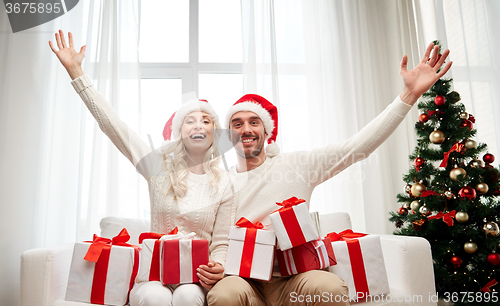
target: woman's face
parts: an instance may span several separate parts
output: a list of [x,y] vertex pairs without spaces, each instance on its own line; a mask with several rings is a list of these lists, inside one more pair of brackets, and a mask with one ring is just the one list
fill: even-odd
[[212,143],[212,139],[211,134],[214,128],[214,124],[211,117],[208,113],[200,111],[192,112],[185,117],[181,127],[181,138],[184,145],[188,153],[200,153],[205,152],[209,148]]

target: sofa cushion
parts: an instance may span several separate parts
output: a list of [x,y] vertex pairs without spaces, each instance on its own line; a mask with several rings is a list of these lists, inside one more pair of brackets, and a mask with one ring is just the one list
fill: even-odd
[[100,221],[101,234],[100,232],[101,237],[111,238],[119,234],[120,231],[125,227],[131,237],[129,241],[130,244],[139,245],[138,238],[141,233],[150,231],[150,219],[131,218],[105,217]]

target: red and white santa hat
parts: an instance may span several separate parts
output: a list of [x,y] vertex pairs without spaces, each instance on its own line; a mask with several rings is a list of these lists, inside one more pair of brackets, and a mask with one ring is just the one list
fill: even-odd
[[265,131],[267,134],[266,138],[269,145],[267,146],[266,151],[267,155],[273,156],[279,153],[279,149],[275,142],[278,132],[278,112],[276,106],[263,97],[255,94],[247,94],[240,98],[228,111],[226,115],[226,125],[230,130],[230,120],[235,113],[242,111],[251,111],[258,115],[263,122]]
[[196,111],[200,111],[208,113],[212,118],[213,123],[214,121],[214,130],[220,130],[220,126],[219,119],[216,113],[208,102],[209,101],[201,99],[199,100],[195,100],[185,103],[175,112],[172,115],[165,125],[163,132],[163,136],[166,141],[172,140],[176,140],[180,138],[180,131],[185,117],[191,113]]

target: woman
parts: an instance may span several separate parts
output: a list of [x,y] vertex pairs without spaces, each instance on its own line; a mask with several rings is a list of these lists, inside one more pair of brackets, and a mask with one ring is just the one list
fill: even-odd
[[[176,227],[183,233],[195,232],[197,238],[210,240],[210,262],[197,268],[201,286],[197,284],[187,284],[175,286],[164,286],[159,282],[144,282],[135,285],[130,295],[130,305],[203,305],[206,293],[218,280],[222,279],[227,248],[229,226],[233,224],[236,208],[233,189],[228,173],[218,168],[219,156],[217,148],[218,134],[213,132],[220,129],[218,117],[210,105],[205,101],[194,101],[184,104],[173,116],[165,129],[172,132],[173,140],[159,150],[154,152],[119,118],[114,110],[95,89],[89,79],[83,72],[81,64],[85,56],[85,46],[78,52],[74,49],[72,33],[68,33],[69,46],[65,43],[64,32],[60,31],[55,36],[57,48],[49,41],[50,46],[72,79],[72,84],[98,123],[101,129],[115,145],[133,164],[148,183],[150,196],[151,212],[151,231],[159,233],[168,233]],[[164,136],[169,139],[169,134],[164,132]]]

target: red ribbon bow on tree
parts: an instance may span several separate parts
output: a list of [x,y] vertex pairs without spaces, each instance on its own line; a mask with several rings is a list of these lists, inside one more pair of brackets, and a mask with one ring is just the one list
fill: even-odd
[[337,241],[344,241],[352,239],[354,239],[366,236],[369,234],[359,233],[354,232],[350,229],[348,229],[338,233],[334,232],[327,234],[326,236],[328,239],[329,237],[332,242]]
[[433,216],[427,218],[430,219],[438,219],[443,218],[443,222],[444,222],[449,226],[453,226],[454,223],[453,218],[455,218],[456,211],[454,210],[448,213],[439,212],[439,213]]
[[[142,244],[143,240],[148,239],[159,239],[166,234],[160,234],[151,232],[147,232],[145,233],[141,233],[139,237],[139,244]],[[174,235],[178,233],[178,229],[176,226],[174,229],[167,234],[165,235]]]
[[84,258],[84,259],[88,261],[97,262],[99,258],[104,247],[113,245],[117,246],[121,246],[132,247],[136,248],[138,246],[131,245],[126,243],[130,238],[130,236],[125,228],[123,228],[118,235],[112,238],[112,239],[100,237],[94,234],[93,241],[85,241],[92,243],[89,248]]
[[453,152],[464,153],[466,150],[465,145],[462,143],[457,143],[459,142],[455,143],[449,151],[444,153],[444,158],[441,164],[440,163],[440,167],[446,167],[448,162],[449,155]]
[[264,227],[262,223],[258,221],[255,223],[253,223],[247,219],[243,217],[241,217],[236,223],[235,225],[239,227],[252,228],[259,229],[263,229]]
[[481,289],[479,290],[482,292],[489,292],[491,291],[490,288],[498,284],[499,283],[495,280],[497,279],[494,279],[488,283]]
[[434,191],[430,190],[426,190],[422,192],[421,191],[420,197],[425,197],[433,195],[437,195],[439,196],[440,194]]

